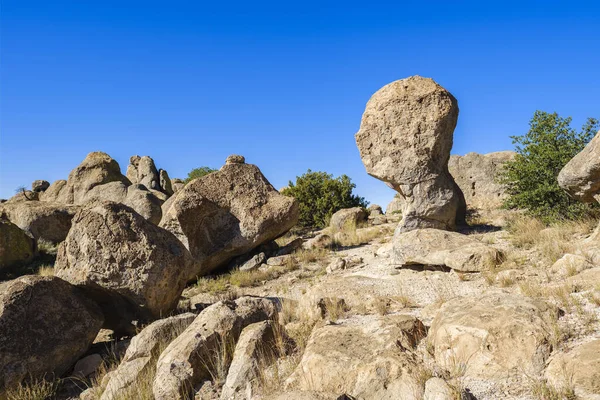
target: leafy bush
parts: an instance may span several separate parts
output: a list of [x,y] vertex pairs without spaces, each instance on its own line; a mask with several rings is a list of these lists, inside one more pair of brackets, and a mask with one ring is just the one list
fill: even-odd
[[570,127],[571,118],[562,118],[556,113],[548,113],[537,110],[530,122],[530,130],[524,135],[511,137],[515,145],[517,154],[514,160],[506,163],[500,175],[500,182],[506,186],[508,195],[505,206],[509,208],[518,208],[527,210],[530,214],[541,219],[546,223],[567,219],[571,220],[580,218],[591,211],[591,206],[573,200],[558,186],[557,177],[560,171],[576,154],[580,152],[593,137],[598,127],[598,121],[591,117],[579,133]]
[[335,212],[344,208],[357,207],[366,207],[369,203],[363,198],[351,193],[356,186],[346,174],[336,178],[324,172],[314,172],[309,169],[305,174],[296,178],[295,184],[290,181],[288,187],[282,190],[282,194],[294,197],[300,202],[300,212],[299,225],[303,227],[322,228],[328,224],[331,217]]
[[186,184],[192,180],[199,178],[208,174],[216,171],[217,170],[206,166],[202,166],[204,167],[195,168],[189,172],[187,177],[184,181]]

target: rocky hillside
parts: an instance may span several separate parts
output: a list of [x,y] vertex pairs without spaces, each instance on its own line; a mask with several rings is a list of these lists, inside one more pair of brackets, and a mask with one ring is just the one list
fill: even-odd
[[[597,221],[565,222],[548,227],[522,213],[499,209],[504,193],[494,176],[513,152],[449,156],[458,115],[458,100],[433,80],[415,76],[385,85],[369,99],[355,139],[367,172],[399,192],[384,214],[379,206],[338,210],[325,230],[310,232],[296,230],[298,202],[277,192],[258,168],[237,154],[228,157],[221,169],[185,184],[157,168],[150,157],[132,156],[125,176],[117,162],[105,153],[93,152],[63,180],[52,183],[36,180],[31,188],[0,204],[0,393],[1,399],[223,399],[307,400],[362,399],[454,400],[459,399],[600,399],[600,244]],[[560,172],[559,183],[572,197],[594,202],[600,191],[598,136]]]

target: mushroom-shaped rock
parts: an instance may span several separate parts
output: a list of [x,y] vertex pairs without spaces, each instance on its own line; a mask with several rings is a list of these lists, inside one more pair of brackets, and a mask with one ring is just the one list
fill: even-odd
[[584,202],[593,202],[595,199],[599,201],[598,195],[600,191],[600,130],[593,139],[587,144],[585,148],[568,162],[559,173],[558,178],[559,186],[567,192],[571,196]]
[[173,234],[147,221],[132,209],[122,204],[111,202],[94,202],[87,205],[75,215],[71,229],[66,239],[60,246],[55,267],[55,275],[81,288],[102,307],[106,317],[106,327],[114,330],[128,332],[132,320],[151,320],[167,315],[175,308],[189,274],[190,256],[187,250]]
[[26,378],[41,379],[45,376],[61,377],[89,348],[101,327],[103,316],[98,306],[81,294],[77,288],[56,277],[25,276],[0,284],[0,389],[14,386]]
[[272,240],[286,232],[297,223],[299,212],[298,204],[295,199],[279,194],[267,180],[256,166],[249,164],[232,163],[224,165],[220,170],[191,181],[163,204],[163,215],[160,226],[175,234],[189,250],[197,263],[197,267],[188,278],[193,279],[197,276],[205,275],[239,255],[245,254],[262,244]]
[[390,83],[376,92],[368,102],[362,118],[360,129],[355,136],[362,160],[368,173],[372,176],[385,182],[400,193],[405,198],[406,206],[400,229],[407,230],[421,228],[454,229],[456,225],[464,222],[464,215],[466,208],[463,195],[448,171],[448,162],[453,142],[453,134],[457,121],[459,111],[456,99],[446,90],[431,79],[418,76],[414,76]]

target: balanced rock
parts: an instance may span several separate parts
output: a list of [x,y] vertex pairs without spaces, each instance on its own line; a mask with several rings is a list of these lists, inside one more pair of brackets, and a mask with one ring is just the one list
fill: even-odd
[[501,261],[501,253],[496,249],[477,240],[459,233],[432,229],[420,229],[407,232],[397,231],[393,239],[393,250],[398,264],[405,266],[412,265],[435,266],[444,266],[461,272],[480,272],[492,268]]
[[515,295],[501,292],[484,294],[478,297],[456,298],[445,303],[438,312],[429,331],[428,340],[433,345],[436,363],[449,370],[460,365],[466,366],[465,376],[483,379],[491,379],[515,372],[533,375],[540,372],[543,368],[551,350],[542,314],[545,310],[529,299]]
[[263,298],[242,297],[234,301],[222,301],[209,306],[200,313],[188,328],[167,347],[161,355],[157,363],[153,391],[156,400],[174,400],[187,398],[185,393],[186,389],[193,387],[203,380],[211,378],[207,366],[214,365],[216,356],[223,347],[236,343],[243,329],[251,324],[266,320],[272,320],[276,314],[276,307],[273,301]]
[[332,215],[330,221],[330,227],[335,230],[341,231],[347,228],[355,228],[362,224],[366,222],[367,218],[367,213],[363,208],[359,207],[353,207],[339,210]]
[[464,215],[466,208],[463,195],[448,171],[448,162],[453,142],[453,134],[457,121],[459,111],[456,99],[446,90],[431,79],[418,76],[414,76],[388,84],[376,92],[368,102],[362,118],[360,129],[355,136],[360,153],[368,174],[385,182],[402,195],[405,201],[404,216],[400,226],[405,231],[420,228],[454,229],[456,225],[464,222]]
[[184,246],[169,232],[149,222],[133,210],[122,204],[111,202],[95,202],[87,205],[74,216],[71,230],[66,239],[60,246],[55,267],[55,275],[80,287],[103,308],[106,318],[106,327],[118,331],[128,331],[132,320],[151,320],[167,315],[175,308],[189,274],[190,256]]
[[33,238],[17,226],[7,219],[0,216],[0,270],[4,269],[13,265],[30,261],[36,253],[36,244]]
[[43,192],[47,190],[51,184],[47,181],[43,180],[34,180],[31,186],[32,188],[31,190],[34,192]]
[[185,313],[176,316],[170,317],[156,321],[146,327],[132,339],[122,360],[117,369],[108,373],[105,379],[107,382],[104,392],[102,393],[101,400],[110,400],[117,399],[127,391],[135,391],[136,387],[135,384],[140,380],[142,375],[153,368],[160,354],[165,347],[191,324],[196,317],[194,313]]
[[23,230],[31,234],[37,240],[42,240],[54,243],[62,242],[66,238],[71,226],[71,220],[80,207],[73,205],[67,205],[42,201],[26,201],[28,202],[5,203],[0,206],[0,212],[4,212],[9,219]]
[[24,276],[13,280],[0,284],[0,389],[14,386],[26,378],[39,379],[50,376],[59,377],[69,370],[73,365],[89,348],[101,327],[103,320],[99,307],[83,296],[77,288],[56,277]]
[[561,188],[574,198],[586,202],[592,202],[600,199],[598,195],[600,191],[600,130],[593,139],[587,144],[585,148],[567,163],[560,172],[558,176],[558,182]]
[[514,159],[516,153],[512,151],[501,151],[486,154],[470,153],[463,156],[454,155],[450,156],[448,167],[451,174],[463,193],[468,206],[472,208],[487,210],[500,208],[507,195],[505,188],[502,184],[498,182],[498,177],[505,163]]
[[224,165],[220,170],[194,180],[180,190],[163,205],[163,215],[160,226],[175,234],[189,250],[196,261],[197,267],[188,278],[192,279],[209,273],[238,255],[244,254],[264,243],[272,240],[286,232],[297,223],[299,212],[298,202],[292,198],[279,194],[266,179],[256,166],[237,162]]

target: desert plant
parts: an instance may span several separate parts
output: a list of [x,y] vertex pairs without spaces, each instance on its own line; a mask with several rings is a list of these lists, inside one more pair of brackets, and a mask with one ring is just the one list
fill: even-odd
[[217,170],[206,166],[202,166],[204,167],[195,168],[190,171],[184,181],[186,184],[191,181],[198,178],[202,177],[216,171]]
[[369,204],[365,199],[352,193],[356,185],[352,183],[351,179],[346,175],[335,178],[332,175],[325,172],[314,172],[309,169],[306,173],[296,178],[296,184],[290,181],[288,187],[282,190],[282,194],[296,198],[300,205],[300,212],[299,225],[303,227],[317,228],[321,228],[327,225],[332,215],[337,211],[344,208],[359,207],[365,207]]
[[499,181],[506,186],[508,197],[505,203],[506,207],[527,210],[530,214],[540,218],[545,222],[549,222],[565,219],[576,219],[590,212],[591,207],[572,199],[558,186],[557,177],[563,166],[585,147],[598,129],[598,120],[590,118],[579,133],[570,127],[571,117],[563,118],[556,113],[548,113],[541,111],[536,111],[530,122],[530,129],[526,134],[511,137],[515,145],[517,154],[514,160],[507,162],[500,173]]
[[7,390],[5,394],[7,400],[45,400],[54,396],[58,388],[58,381],[54,380],[48,380],[44,379],[38,380],[34,379],[20,384]]

